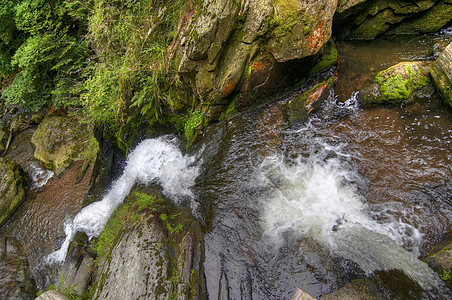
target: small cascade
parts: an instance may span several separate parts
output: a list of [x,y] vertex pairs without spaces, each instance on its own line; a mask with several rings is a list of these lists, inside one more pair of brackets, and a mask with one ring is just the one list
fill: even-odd
[[124,172],[114,183],[111,188],[101,201],[95,202],[85,207],[75,216],[74,220],[64,225],[66,237],[61,248],[48,256],[48,263],[60,263],[64,261],[70,243],[76,232],[85,232],[90,238],[99,236],[111,215],[129,194],[131,190],[136,183],[144,185],[159,184],[163,190],[163,194],[178,205],[183,201],[189,201],[192,211],[196,211],[197,204],[191,191],[198,173],[198,167],[195,163],[196,157],[182,154],[179,148],[177,139],[173,136],[164,136],[154,139],[148,139],[143,141],[129,154]]
[[34,189],[39,188],[43,186],[54,176],[54,172],[50,170],[44,168],[39,164],[36,162],[31,162],[27,169],[27,172],[32,181],[32,184],[31,189]]

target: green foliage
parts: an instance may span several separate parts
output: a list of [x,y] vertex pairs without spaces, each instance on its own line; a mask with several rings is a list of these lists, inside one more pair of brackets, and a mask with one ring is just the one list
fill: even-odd
[[188,141],[193,141],[196,137],[198,134],[198,129],[199,127],[204,125],[204,122],[201,110],[197,110],[195,111],[194,111],[186,122],[184,128],[184,133],[187,140]]
[[452,279],[452,275],[451,270],[443,270],[439,273],[439,277],[443,280],[445,281],[450,280]]
[[156,199],[154,195],[149,195],[144,193],[136,192],[134,194],[136,197],[136,201],[138,205],[138,210],[142,210],[146,208],[154,208],[156,204]]
[[[2,26],[0,35],[8,37],[13,32],[18,33],[17,37],[9,42],[10,46],[8,52],[4,47],[0,47],[2,66],[12,72],[16,70],[20,71],[11,85],[2,91],[2,96],[6,98],[9,103],[19,104],[29,110],[37,110],[49,103],[53,103],[57,107],[67,107],[79,105],[78,97],[82,89],[82,82],[84,78],[82,70],[86,67],[87,58],[91,55],[87,41],[82,38],[84,31],[80,26],[80,21],[71,17],[69,13],[69,6],[63,1],[28,0],[24,1],[8,1],[8,12],[10,19],[7,26]],[[6,44],[7,38],[1,40]]]
[[178,223],[174,225],[171,224],[171,220],[173,220],[179,216],[180,214],[169,215],[165,213],[162,213],[160,216],[161,220],[164,221],[166,227],[171,233],[175,233],[178,234],[183,228],[183,224],[179,223]]

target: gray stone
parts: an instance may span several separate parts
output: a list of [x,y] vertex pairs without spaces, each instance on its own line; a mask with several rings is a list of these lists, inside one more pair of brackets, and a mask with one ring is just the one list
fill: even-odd
[[69,300],[66,296],[57,290],[51,290],[41,294],[38,298],[37,296],[36,300]]
[[170,290],[166,281],[167,279],[169,261],[165,244],[165,236],[152,221],[151,223],[141,222],[134,228],[123,233],[121,237],[113,249],[110,256],[103,267],[98,281],[102,283],[96,291],[95,299],[164,299],[169,298]]

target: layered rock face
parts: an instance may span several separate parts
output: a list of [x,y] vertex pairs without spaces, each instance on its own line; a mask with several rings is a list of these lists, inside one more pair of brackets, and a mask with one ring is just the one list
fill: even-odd
[[404,1],[388,0],[340,0],[338,4],[335,20],[340,37],[344,38],[361,39],[371,39],[383,33],[388,32],[396,34],[406,34],[423,33],[436,31],[449,23],[452,19],[452,1],[448,0],[437,1],[433,0]]
[[[277,64],[317,54],[324,44],[329,40],[332,30],[332,22],[336,7],[337,1],[325,0],[317,1],[297,0],[259,1],[255,0],[245,1],[222,0],[218,1],[208,0],[196,9],[201,12],[198,17],[193,17],[178,29],[181,33],[182,57],[179,67],[179,72],[194,86],[195,94],[207,106],[225,105],[229,103],[231,97],[245,81],[250,81],[254,69],[259,69],[264,65],[267,71]],[[256,86],[265,82],[265,80],[257,80]],[[269,74],[265,74],[263,78],[268,78]]]

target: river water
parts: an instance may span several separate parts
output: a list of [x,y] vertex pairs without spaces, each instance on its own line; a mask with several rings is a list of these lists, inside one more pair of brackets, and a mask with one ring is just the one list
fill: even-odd
[[[366,86],[377,72],[401,61],[430,59],[434,42],[451,39],[448,32],[445,36],[403,37],[367,42],[339,42],[340,62],[336,87],[322,108],[305,123],[290,125],[285,121],[282,105],[291,95],[258,103],[251,109],[211,128],[206,137],[204,173],[196,187],[205,226],[206,257],[205,266],[209,298],[218,299],[289,299],[297,286],[317,297],[332,292],[355,278],[367,276],[378,270],[402,269],[425,290],[434,292],[442,289],[440,280],[421,260],[451,227],[452,206],[452,113],[436,95],[420,95],[413,103],[399,107],[359,108],[354,100],[357,90]],[[418,297],[430,297],[428,292]]]
[[[353,280],[396,269],[408,275],[424,292],[420,298],[442,293],[443,286],[438,276],[421,261],[432,247],[440,241],[452,225],[452,110],[444,105],[436,94],[421,94],[415,102],[398,107],[360,108],[355,100],[357,91],[369,84],[377,72],[401,61],[430,59],[434,43],[451,41],[451,32],[444,31],[435,35],[384,38],[367,42],[337,42],[340,60],[337,70],[338,81],[324,105],[305,122],[290,124],[285,120],[284,105],[297,91],[260,99],[250,109],[209,127],[200,143],[184,155],[175,137],[168,136],[144,141],[130,154],[123,173],[100,201],[84,208],[78,215],[73,211],[58,219],[59,236],[63,236],[63,220],[66,224],[66,246],[75,230],[85,231],[91,236],[98,236],[109,216],[136,184],[156,183],[162,186],[164,193],[178,205],[190,206],[194,215],[202,224],[205,243],[205,274],[209,299],[289,299],[297,286],[316,297],[330,293]],[[59,262],[64,259],[64,249],[49,256]],[[45,251],[34,254],[36,261],[48,256],[50,246]],[[48,221],[32,225],[42,231],[48,231]],[[40,244],[38,237],[23,240],[29,245]],[[23,226],[12,226],[18,222],[11,222],[9,232],[20,231]]]

